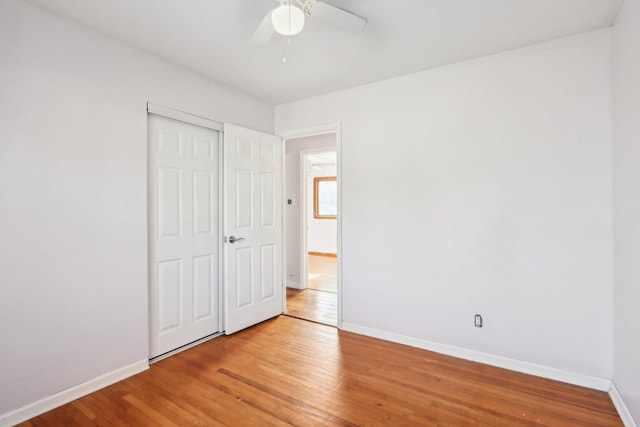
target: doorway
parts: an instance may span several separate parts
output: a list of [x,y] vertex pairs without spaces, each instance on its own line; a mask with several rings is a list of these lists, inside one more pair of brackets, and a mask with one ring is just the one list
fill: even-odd
[[287,204],[285,209],[286,247],[286,314],[337,327],[338,315],[338,191],[337,136],[336,131],[324,134],[285,139],[285,196]]
[[305,193],[305,215],[306,223],[302,230],[306,233],[306,252],[303,248],[303,253],[307,263],[306,288],[314,290],[337,294],[337,176],[336,153],[335,148],[329,151],[311,152],[302,152],[306,172],[303,177]]

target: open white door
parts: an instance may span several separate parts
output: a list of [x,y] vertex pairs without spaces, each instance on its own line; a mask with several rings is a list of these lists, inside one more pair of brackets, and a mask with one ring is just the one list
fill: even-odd
[[232,125],[224,124],[224,159],[225,193],[224,197],[225,215],[224,224],[225,238],[224,250],[225,276],[225,333],[230,334],[283,313],[282,254],[282,182],[282,140],[278,137]]

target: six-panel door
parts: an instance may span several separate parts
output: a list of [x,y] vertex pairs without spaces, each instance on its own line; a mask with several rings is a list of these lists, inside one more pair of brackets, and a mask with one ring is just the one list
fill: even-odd
[[219,132],[156,115],[149,114],[149,219],[150,333],[150,357],[152,358],[214,333],[220,331],[219,267],[220,263],[219,242],[220,207],[219,196]]
[[[278,315],[283,312],[282,246],[282,140],[277,137],[225,123],[224,133],[225,171],[225,227],[227,240],[225,247],[225,333],[229,334]],[[240,240],[232,242],[231,236]]]

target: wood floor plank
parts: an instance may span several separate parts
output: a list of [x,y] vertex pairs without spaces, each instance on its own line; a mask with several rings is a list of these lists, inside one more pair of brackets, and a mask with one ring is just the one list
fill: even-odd
[[337,294],[320,290],[310,289],[300,290],[287,288],[287,314],[296,317],[335,326],[337,323]]
[[230,336],[216,338],[156,363],[148,370],[53,410],[22,424],[26,426],[118,426],[122,425],[153,426],[441,426],[623,426],[620,418],[606,393],[515,372],[341,331],[328,326],[282,316]]

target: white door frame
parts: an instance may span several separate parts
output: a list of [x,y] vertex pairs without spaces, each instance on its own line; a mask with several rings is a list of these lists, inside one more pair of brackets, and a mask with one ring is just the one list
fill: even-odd
[[[283,140],[329,134],[334,133],[336,138],[336,158],[337,192],[337,205],[338,209],[337,216],[337,294],[337,328],[342,330],[342,172],[341,149],[342,140],[341,133],[341,121],[327,124],[289,130],[277,131],[276,135],[281,137]],[[286,280],[283,280],[282,286],[285,288],[283,294],[283,307],[286,307]],[[286,273],[286,260],[283,255],[283,269]],[[284,233],[286,228],[283,223],[283,242],[286,242]],[[284,186],[286,181],[284,175],[282,181]],[[283,168],[283,174],[287,172]],[[283,194],[285,194],[285,190],[283,186]],[[306,272],[301,271],[301,275]]]
[[[218,207],[221,211],[218,220],[218,284],[218,299],[219,303],[218,312],[220,331],[189,344],[154,358],[152,362],[158,361],[203,342],[216,337],[222,335],[225,327],[224,322],[224,293],[223,232],[223,205],[224,175],[223,165],[224,161],[223,154],[224,132],[224,124],[213,120],[149,102],[147,104],[147,121],[149,114],[153,114],[195,125],[218,131],[218,159],[219,163],[218,172]],[[147,135],[147,141],[146,145],[147,149],[146,157],[149,162],[149,135]],[[149,216],[155,213],[147,211],[147,234],[149,231]],[[148,269],[151,268],[151,261],[148,255],[147,259]],[[148,245],[152,244],[149,233],[147,236]],[[148,275],[148,286],[151,286],[149,273]],[[147,188],[149,185],[149,176],[147,176]],[[147,168],[148,175],[150,166],[148,163]],[[152,344],[149,341],[149,350]],[[148,189],[147,196],[149,196]]]

